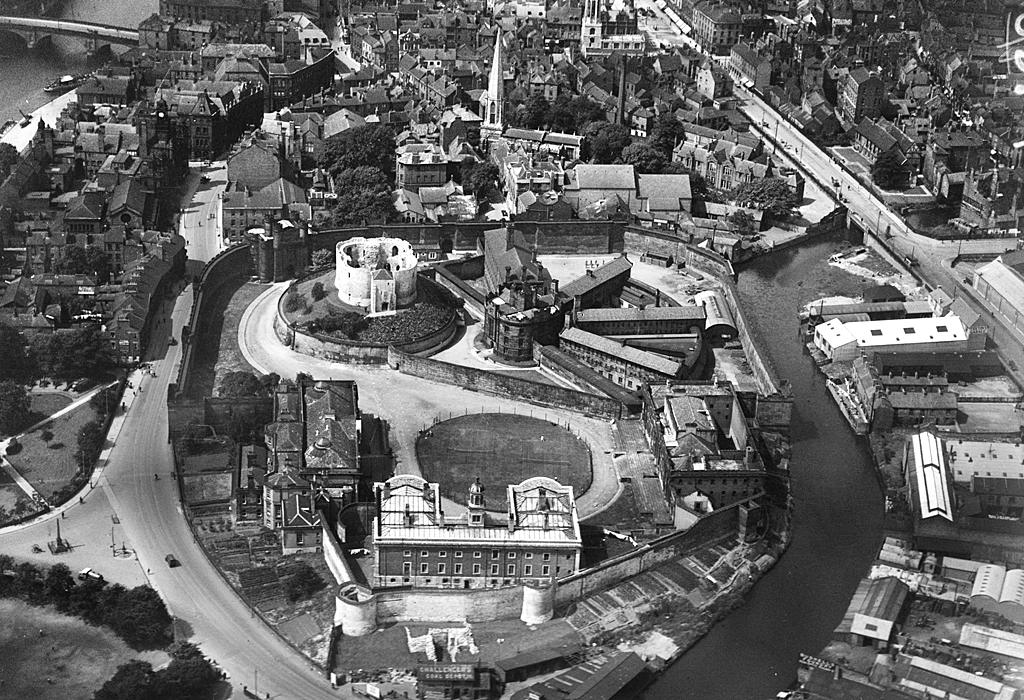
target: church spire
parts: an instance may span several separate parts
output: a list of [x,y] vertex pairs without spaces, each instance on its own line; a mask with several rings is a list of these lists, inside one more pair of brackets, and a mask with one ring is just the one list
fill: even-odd
[[494,52],[491,66],[487,90],[481,101],[483,109],[483,122],[481,130],[485,139],[492,138],[500,135],[503,130],[504,82],[501,54],[502,43],[501,30],[497,30],[495,38]]

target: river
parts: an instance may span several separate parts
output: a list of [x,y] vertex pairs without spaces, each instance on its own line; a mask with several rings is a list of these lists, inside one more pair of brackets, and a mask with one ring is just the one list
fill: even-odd
[[799,652],[815,653],[825,646],[844,612],[860,577],[864,576],[881,542],[882,499],[866,442],[853,434],[827,391],[823,377],[803,349],[798,333],[797,309],[812,299],[831,294],[858,295],[866,285],[865,281],[827,265],[827,257],[839,249],[839,239],[819,240],[756,261],[739,274],[738,287],[749,318],[759,327],[780,375],[792,383],[795,401],[791,430],[792,444],[791,479],[795,505],[792,544],[777,565],[755,585],[743,606],[724,619],[661,677],[644,696],[649,700],[700,698],[704,700],[752,700],[771,697],[794,681]]
[[[87,60],[83,45],[71,39],[55,39],[51,45],[43,45],[29,52],[21,38],[0,32],[0,123],[20,117],[19,110],[27,114],[49,101],[54,96],[44,92],[43,88],[60,74],[84,72],[101,66],[102,60]],[[62,17],[134,28],[157,9],[157,0],[68,0]]]

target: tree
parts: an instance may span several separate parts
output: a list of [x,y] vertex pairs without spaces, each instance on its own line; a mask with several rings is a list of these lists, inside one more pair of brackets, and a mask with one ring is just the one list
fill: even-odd
[[666,161],[670,161],[676,144],[685,138],[685,126],[677,119],[674,114],[666,112],[658,116],[652,129],[649,141],[650,145],[662,153]]
[[570,133],[581,133],[585,126],[592,122],[605,121],[605,110],[599,103],[595,102],[584,96],[570,97],[566,92],[557,97],[551,105],[547,119],[547,123],[550,129]]
[[298,562],[290,579],[286,585],[286,594],[291,603],[306,598],[326,586],[325,582],[318,572],[305,562]]
[[106,440],[106,434],[103,426],[99,421],[93,420],[82,426],[77,437],[77,448],[76,457],[80,465],[84,470],[94,464],[99,457]]
[[631,141],[631,137],[627,128],[619,124],[613,124],[606,122],[591,122],[584,130],[584,137],[588,146],[589,154],[593,162],[600,164],[612,163],[620,158],[623,150]]
[[138,660],[132,660],[118,667],[115,673],[93,696],[93,700],[136,700],[140,698],[147,698],[158,697],[156,685],[156,678],[150,663]]
[[226,374],[222,379],[219,388],[219,396],[233,398],[265,395],[265,390],[259,379],[255,375],[250,372],[240,371],[234,371]]
[[666,165],[666,160],[660,151],[647,143],[637,142],[624,147],[620,161],[625,164],[633,165],[637,173],[661,173]]
[[4,180],[10,172],[11,168],[19,162],[20,158],[18,150],[12,145],[5,143],[0,143],[0,181]]
[[58,331],[48,336],[35,336],[31,341],[32,352],[41,374],[59,381],[70,381],[85,376],[94,376],[111,367],[113,363],[109,342],[98,324],[89,324],[75,329]]
[[466,184],[471,192],[476,196],[478,200],[486,200],[496,189],[498,181],[500,177],[500,172],[495,164],[488,161],[474,164],[466,179]]
[[872,178],[875,184],[886,190],[904,190],[908,183],[909,170],[904,157],[894,147],[879,154],[872,168]]
[[64,274],[91,274],[96,276],[98,283],[105,284],[109,281],[110,273],[109,261],[103,250],[96,246],[89,246],[71,245],[64,248],[63,256],[54,266],[55,271]]
[[520,126],[531,129],[538,129],[546,124],[551,106],[543,94],[538,93],[529,97],[525,104],[525,109],[522,115]]
[[372,166],[363,165],[340,171],[336,174],[335,181],[338,198],[332,212],[332,224],[339,227],[348,226],[363,225],[368,222],[388,221],[395,216],[391,190],[391,181],[382,169]]
[[311,295],[314,301],[318,301],[326,297],[327,295],[322,281],[318,281],[314,283],[311,289]]
[[76,584],[70,570],[66,565],[59,563],[51,566],[46,575],[43,583],[44,593],[48,602],[54,605],[61,611],[65,610],[69,596]]
[[163,602],[155,590],[147,586],[140,586],[127,590],[115,584],[107,590],[121,589],[114,602],[102,606],[106,611],[105,623],[109,626],[134,649],[148,649],[164,647],[172,641],[173,637],[171,633],[172,620]]
[[761,180],[749,182],[734,189],[731,194],[732,198],[742,205],[762,209],[771,216],[780,219],[787,218],[791,213],[793,207],[797,206],[799,202],[790,186],[783,180],[779,178],[766,178]]
[[34,370],[32,358],[26,350],[26,339],[17,329],[0,322],[0,357],[4,359],[0,364],[0,380],[28,381],[33,378]]
[[16,433],[24,425],[30,409],[30,399],[24,386],[10,380],[0,381],[0,433],[11,435]]
[[343,171],[355,169],[373,163],[385,173],[389,181],[393,182],[394,175],[396,142],[394,133],[389,126],[380,124],[368,124],[364,126],[351,128],[329,138],[319,159],[318,165],[328,171],[332,176],[336,176]]
[[322,248],[314,251],[311,255],[311,266],[315,269],[321,269],[329,266],[334,258],[334,253],[330,250],[326,248]]
[[727,221],[735,225],[738,233],[742,235],[752,235],[756,230],[756,223],[754,217],[746,211],[740,210],[736,210],[727,217]]

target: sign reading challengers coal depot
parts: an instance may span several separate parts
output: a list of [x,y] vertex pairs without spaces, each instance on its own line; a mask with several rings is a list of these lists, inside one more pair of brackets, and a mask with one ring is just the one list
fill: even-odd
[[473,681],[475,678],[475,666],[472,664],[434,664],[420,666],[417,670],[417,675],[419,679],[427,681]]

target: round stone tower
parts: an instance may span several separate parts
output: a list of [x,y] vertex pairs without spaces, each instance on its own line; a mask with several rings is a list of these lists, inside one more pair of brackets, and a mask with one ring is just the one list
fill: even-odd
[[346,304],[365,308],[369,314],[391,311],[410,306],[416,301],[416,282],[417,258],[409,242],[395,238],[372,238],[357,237],[337,243],[335,281],[340,301]]
[[355,583],[350,582],[341,585],[336,594],[336,608],[334,618],[334,627],[340,626],[344,635],[348,636],[365,636],[375,631],[377,627],[377,597],[368,587]]
[[546,584],[523,584],[523,598],[521,616],[520,620],[529,625],[538,625],[552,619],[554,613],[555,583]]

